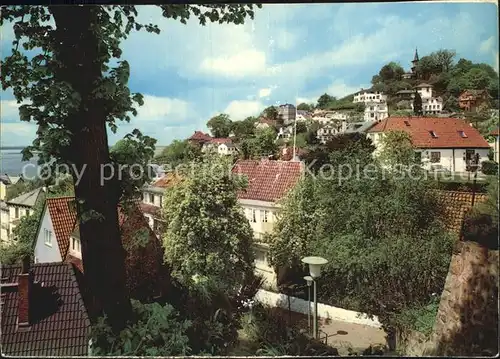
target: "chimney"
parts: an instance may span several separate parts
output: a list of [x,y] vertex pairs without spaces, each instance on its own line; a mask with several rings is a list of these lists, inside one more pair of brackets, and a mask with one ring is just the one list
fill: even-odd
[[30,299],[33,281],[33,275],[30,269],[30,258],[28,257],[23,258],[22,271],[18,276],[18,328],[25,328],[29,327],[30,323]]

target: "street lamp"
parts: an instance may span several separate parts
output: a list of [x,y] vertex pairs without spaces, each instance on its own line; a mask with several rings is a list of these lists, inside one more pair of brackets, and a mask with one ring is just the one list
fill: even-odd
[[311,302],[311,287],[313,283],[313,278],[310,276],[305,276],[304,279],[305,280],[307,284],[308,298],[308,329],[309,335],[311,332],[311,310],[310,306]]
[[316,281],[321,275],[321,267],[329,262],[325,258],[314,256],[309,256],[311,257],[306,257],[302,259],[302,263],[308,264],[309,268],[310,276],[312,277],[314,285],[313,291],[314,293],[314,311],[313,328],[314,338],[318,339],[318,334],[317,311],[317,285]]

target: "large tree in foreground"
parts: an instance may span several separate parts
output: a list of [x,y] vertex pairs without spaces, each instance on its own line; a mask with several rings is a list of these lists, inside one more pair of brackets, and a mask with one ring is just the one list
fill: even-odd
[[[2,60],[2,89],[11,88],[20,106],[20,120],[34,123],[39,126],[33,144],[24,150],[24,160],[32,157],[32,150],[40,151],[40,162],[48,162],[52,159],[72,166],[71,173],[74,178],[83,170],[83,175],[75,187],[81,231],[83,263],[95,306],[105,313],[116,331],[123,328],[132,310],[125,286],[124,251],[120,238],[116,205],[125,194],[120,188],[117,173],[110,173],[116,164],[111,163],[107,134],[107,126],[115,132],[119,121],[130,121],[130,114],[136,115],[134,104],[142,105],[142,95],[131,93],[128,87],[130,68],[126,61],[118,60],[116,69],[110,66],[110,62],[121,57],[120,43],[133,29],[159,33],[158,26],[151,24],[144,25],[136,22],[137,8],[131,5],[109,6],[20,6],[1,6],[1,25],[13,24],[15,36],[11,55]],[[204,25],[208,20],[213,22],[242,24],[247,16],[253,17],[252,5],[180,5],[160,5],[163,16],[186,22],[192,14]],[[153,142],[136,131],[132,134],[147,147]],[[29,58],[23,49],[30,52]]]

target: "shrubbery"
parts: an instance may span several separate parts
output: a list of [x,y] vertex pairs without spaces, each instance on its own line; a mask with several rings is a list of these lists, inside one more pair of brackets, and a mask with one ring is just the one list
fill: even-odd
[[[272,262],[277,266],[292,266],[301,267],[300,258],[310,255],[319,255],[329,260],[318,283],[320,301],[349,309],[377,315],[387,331],[396,330],[398,314],[409,308],[426,305],[432,299],[432,293],[441,293],[451,258],[453,238],[446,231],[440,220],[442,209],[432,194],[433,182],[407,176],[400,179],[395,174],[383,173],[370,151],[365,151],[354,143],[346,149],[331,152],[329,160],[335,169],[339,164],[362,168],[369,164],[377,169],[370,177],[353,175],[339,182],[337,172],[332,178],[306,177],[284,202],[270,245]],[[296,281],[304,281],[299,273]]]
[[482,172],[486,175],[496,175],[498,174],[499,164],[493,161],[484,161],[483,163],[482,161],[481,168]]

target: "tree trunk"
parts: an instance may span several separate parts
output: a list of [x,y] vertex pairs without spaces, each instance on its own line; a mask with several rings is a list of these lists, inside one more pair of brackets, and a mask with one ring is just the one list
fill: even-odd
[[72,133],[69,148],[63,155],[63,160],[74,167],[80,174],[83,169],[83,175],[78,183],[76,173],[72,173],[75,183],[75,196],[78,201],[84,201],[77,208],[82,248],[82,255],[86,281],[94,304],[93,313],[106,315],[115,332],[122,330],[131,314],[131,305],[126,288],[125,265],[125,252],[121,242],[117,211],[118,197],[115,183],[108,181],[101,182],[101,171],[110,160],[106,128],[106,114],[100,105],[94,98],[92,93],[96,86],[96,82],[102,78],[102,70],[99,52],[100,40],[93,27],[99,29],[98,12],[103,10],[96,6],[55,6],[50,8],[56,24],[56,48],[54,56],[59,63],[55,77],[62,82],[69,83],[81,98],[80,107],[73,113],[69,113],[64,126]]

